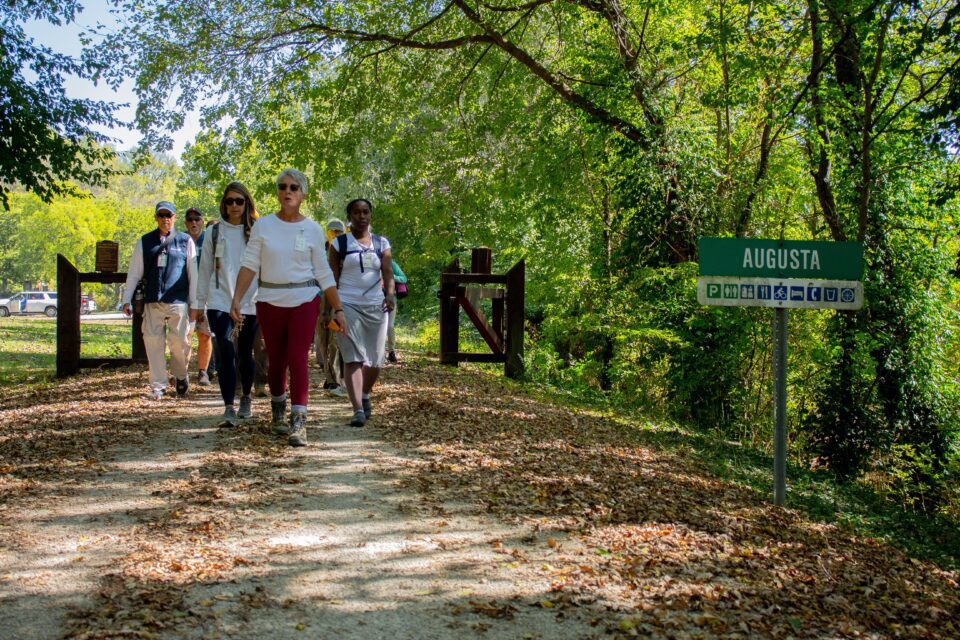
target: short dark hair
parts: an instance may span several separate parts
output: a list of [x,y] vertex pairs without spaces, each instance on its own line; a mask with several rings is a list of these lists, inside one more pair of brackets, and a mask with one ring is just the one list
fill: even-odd
[[361,202],[365,203],[372,212],[373,207],[370,201],[364,198],[357,198],[350,201],[346,206],[346,213],[348,217],[350,216],[352,209],[356,204]]

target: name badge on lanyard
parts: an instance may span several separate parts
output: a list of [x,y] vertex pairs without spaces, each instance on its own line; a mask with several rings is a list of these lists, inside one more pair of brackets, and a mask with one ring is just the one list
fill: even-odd
[[164,251],[159,254],[157,262],[157,266],[160,268],[165,268],[167,265],[167,253]]
[[362,269],[374,269],[374,264],[373,260],[375,253],[371,251],[369,252],[366,251],[361,254]]
[[306,251],[307,244],[306,243],[305,233],[301,230],[297,236],[295,243],[295,251],[300,252]]
[[215,247],[215,252],[214,257],[219,258],[223,258],[225,253],[225,239],[219,238],[217,243]]

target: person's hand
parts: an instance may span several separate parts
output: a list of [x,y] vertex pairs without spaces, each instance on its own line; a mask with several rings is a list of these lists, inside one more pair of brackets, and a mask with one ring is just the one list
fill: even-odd
[[232,319],[236,322],[241,322],[243,317],[241,313],[240,307],[240,303],[238,300],[234,299],[231,304],[230,315]]
[[204,309],[190,309],[190,320],[193,322],[199,322],[203,319],[204,315]]
[[337,332],[344,334],[346,333],[346,321],[344,313],[342,309],[340,309],[334,312],[333,318],[336,323],[338,327]]
[[391,294],[384,295],[384,311],[390,312],[394,310],[396,305],[395,296]]
[[122,307],[122,312],[127,316],[131,316],[132,312],[130,303],[124,303]]

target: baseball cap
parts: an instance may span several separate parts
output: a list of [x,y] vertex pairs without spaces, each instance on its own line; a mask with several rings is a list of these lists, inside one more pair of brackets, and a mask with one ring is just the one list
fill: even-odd
[[176,211],[175,206],[171,202],[167,201],[161,201],[156,204],[155,210],[155,214],[159,212],[164,210],[169,212],[175,215]]
[[335,230],[343,232],[345,231],[344,223],[338,219],[332,219],[327,223],[326,228],[328,230]]

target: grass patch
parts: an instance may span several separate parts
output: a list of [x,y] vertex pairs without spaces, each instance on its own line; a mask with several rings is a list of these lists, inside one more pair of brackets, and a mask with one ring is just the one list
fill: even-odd
[[[0,386],[30,383],[46,383],[55,379],[56,365],[56,320],[44,318],[22,318],[8,317],[0,319]],[[131,330],[129,321],[84,322],[81,327],[81,357],[131,357]]]

